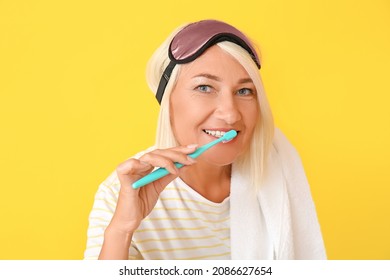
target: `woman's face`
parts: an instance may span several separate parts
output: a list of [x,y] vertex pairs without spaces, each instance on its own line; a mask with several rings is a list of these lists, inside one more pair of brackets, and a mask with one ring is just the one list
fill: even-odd
[[231,163],[248,148],[259,114],[256,89],[251,79],[239,62],[216,45],[210,48],[202,55],[194,61],[182,66],[178,79],[170,98],[171,116],[171,122],[174,134],[180,145],[185,145],[196,143],[200,146],[219,138],[220,132],[224,132],[234,129],[239,133],[234,139],[227,143],[220,143],[203,154],[199,159],[221,166]]

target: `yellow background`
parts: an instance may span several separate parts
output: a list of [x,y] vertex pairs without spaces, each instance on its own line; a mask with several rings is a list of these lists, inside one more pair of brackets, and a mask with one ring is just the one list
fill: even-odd
[[87,220],[97,186],[121,161],[153,144],[158,106],[146,84],[144,76],[146,62],[154,50],[173,29],[182,23],[207,18],[226,20],[244,31],[260,45],[263,58],[262,75],[277,124],[300,152],[311,186],[328,253],[329,259],[390,259],[390,178],[389,174],[390,144],[390,1],[291,0],[191,1],[98,1],[0,0],[0,187],[0,259],[81,259],[85,248]]

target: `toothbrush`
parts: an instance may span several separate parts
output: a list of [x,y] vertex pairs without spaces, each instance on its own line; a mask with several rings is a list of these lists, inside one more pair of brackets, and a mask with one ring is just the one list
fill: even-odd
[[[190,154],[188,154],[188,156],[194,159],[196,158],[213,146],[223,141],[229,141],[236,137],[237,136],[237,132],[235,130],[231,130],[227,132],[224,135],[217,139],[211,142],[200,147],[194,152]],[[158,168],[158,169],[140,179],[132,184],[133,189],[137,189],[148,184],[157,180],[169,174],[168,170],[164,168]],[[183,164],[175,162],[175,167],[179,168],[183,167]]]

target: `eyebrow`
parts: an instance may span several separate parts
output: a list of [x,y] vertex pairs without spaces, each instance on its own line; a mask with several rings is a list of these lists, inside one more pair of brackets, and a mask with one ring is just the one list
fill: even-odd
[[248,83],[253,83],[252,79],[250,78],[244,78],[242,79],[241,79],[237,82],[241,84]]
[[[197,78],[202,77],[213,80],[220,82],[222,80],[219,77],[208,73],[202,73],[194,76],[191,78]],[[250,78],[243,78],[238,81],[239,84],[249,83],[253,83],[252,79]]]
[[198,74],[192,77],[193,78],[200,78],[202,77],[213,80],[218,81],[218,82],[221,81],[221,80],[222,79],[217,76],[211,74],[205,73],[201,73],[199,74]]

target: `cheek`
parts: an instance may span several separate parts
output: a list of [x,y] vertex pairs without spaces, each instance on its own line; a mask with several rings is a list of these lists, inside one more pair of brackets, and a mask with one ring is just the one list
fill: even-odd
[[243,106],[242,110],[241,110],[246,129],[249,131],[247,132],[253,132],[254,129],[256,125],[257,121],[259,121],[259,107],[256,100],[256,103],[254,102],[250,104],[246,104],[246,106]]
[[186,123],[194,117],[192,116],[196,116],[196,112],[194,112],[194,108],[192,106],[188,106],[188,104],[175,101],[177,102],[172,102],[171,107],[171,112],[170,110],[171,116],[171,122],[173,126],[179,127],[183,127]]
[[176,127],[181,124],[185,127],[190,127],[196,125],[200,123],[208,116],[210,111],[212,111],[212,107],[211,102],[207,99],[198,98],[197,96],[193,96],[190,92],[183,91],[179,97],[179,92],[172,96],[170,107],[171,109],[171,122],[175,123]]
[[177,141],[180,143],[180,135],[178,135],[178,132],[182,131],[182,125],[181,120],[183,119],[179,117],[183,114],[181,113],[180,107],[173,103],[171,103],[170,106],[170,121],[173,132]]
[[187,143],[192,143],[196,140],[191,138],[196,134],[198,127],[202,120],[204,113],[204,107],[200,106],[195,102],[191,102],[188,98],[184,100],[186,98],[176,98],[171,100],[170,107],[170,120],[173,131],[176,139],[180,144]]

